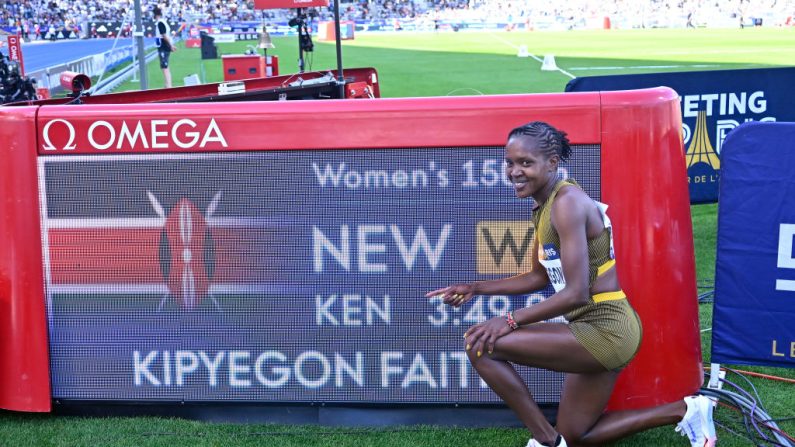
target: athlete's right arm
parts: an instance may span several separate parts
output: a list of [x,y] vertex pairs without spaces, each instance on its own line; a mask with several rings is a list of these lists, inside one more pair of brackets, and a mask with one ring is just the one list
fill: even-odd
[[538,241],[536,238],[533,243],[533,247],[530,255],[531,259],[531,270],[514,276],[493,280],[479,281],[472,284],[475,295],[516,295],[530,293],[545,288],[550,282],[545,270],[538,260],[537,256],[538,250]]
[[549,278],[537,258],[538,248],[537,241],[534,241],[533,248],[531,252],[531,270],[511,277],[454,285],[428,292],[425,297],[441,297],[444,303],[456,307],[463,305],[477,295],[516,295],[528,293],[545,288],[549,283]]
[[479,295],[517,295],[529,293],[545,288],[549,283],[545,270],[535,270],[516,275],[511,277],[493,280],[481,281],[473,283],[474,294]]

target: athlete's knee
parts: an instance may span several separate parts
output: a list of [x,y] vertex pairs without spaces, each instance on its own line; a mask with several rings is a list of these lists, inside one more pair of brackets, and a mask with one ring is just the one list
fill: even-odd
[[467,357],[472,365],[476,364],[479,359],[477,355],[476,351],[471,345],[466,342],[465,343],[465,350]]
[[480,362],[488,358],[488,353],[481,350],[485,348],[480,347],[481,351],[477,351],[479,349],[470,345],[465,342],[465,351],[467,355],[469,361],[473,366],[477,366]]
[[584,442],[584,438],[586,433],[582,430],[578,428],[570,426],[563,421],[558,421],[556,428],[558,432],[565,440],[568,446],[579,446],[588,445]]
[[572,433],[567,435],[562,433],[561,434],[566,443],[567,447],[588,447],[592,445],[584,442],[582,438],[574,436]]

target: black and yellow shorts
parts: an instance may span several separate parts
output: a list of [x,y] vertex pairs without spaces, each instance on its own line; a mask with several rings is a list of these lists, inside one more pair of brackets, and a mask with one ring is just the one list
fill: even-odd
[[593,298],[594,304],[587,306],[588,310],[577,316],[569,321],[569,327],[577,340],[608,370],[615,371],[620,370],[628,364],[638,351],[642,336],[642,327],[639,317],[627,300],[624,292],[619,291],[595,295]]

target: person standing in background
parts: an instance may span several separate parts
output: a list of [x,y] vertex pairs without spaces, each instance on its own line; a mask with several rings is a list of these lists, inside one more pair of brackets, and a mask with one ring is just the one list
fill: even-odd
[[172,43],[170,37],[170,28],[167,22],[162,17],[162,10],[156,6],[153,11],[156,29],[156,44],[158,47],[158,51],[160,66],[163,72],[165,83],[165,88],[172,88],[172,81],[169,66],[169,60],[171,52],[177,51],[175,47]]

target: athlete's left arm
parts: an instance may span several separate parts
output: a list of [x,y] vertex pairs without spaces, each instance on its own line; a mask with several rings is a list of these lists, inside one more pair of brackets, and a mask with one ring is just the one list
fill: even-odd
[[515,311],[514,318],[520,325],[533,323],[557,317],[589,303],[589,266],[586,227],[588,206],[590,199],[581,191],[574,188],[566,188],[559,192],[551,210],[551,222],[559,236],[560,242],[560,255],[561,265],[566,283],[564,288],[547,299],[530,307]]

